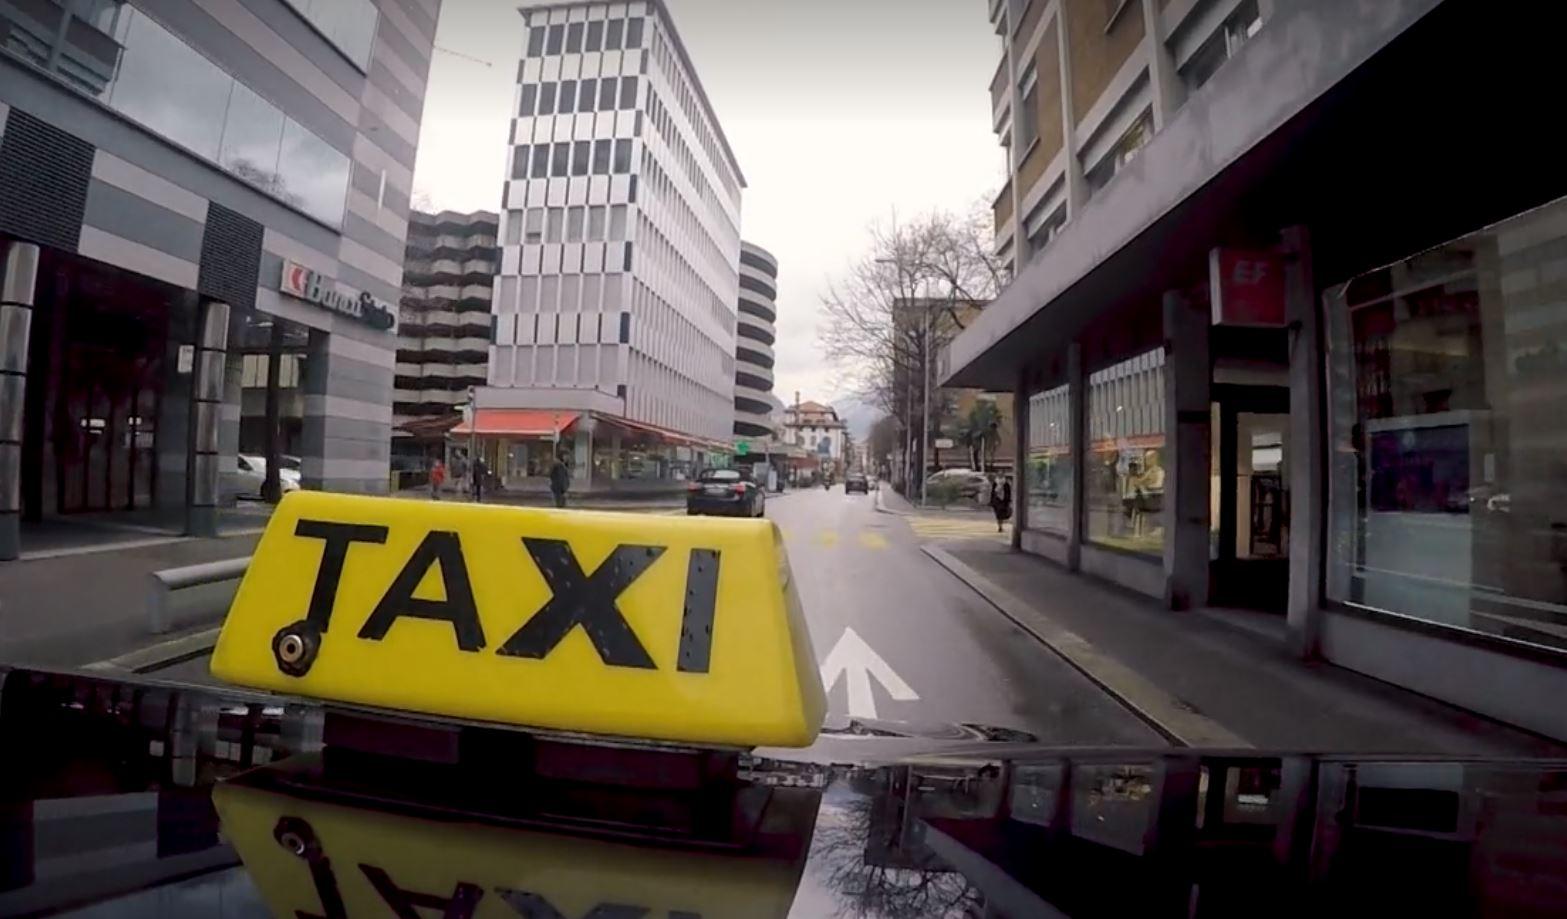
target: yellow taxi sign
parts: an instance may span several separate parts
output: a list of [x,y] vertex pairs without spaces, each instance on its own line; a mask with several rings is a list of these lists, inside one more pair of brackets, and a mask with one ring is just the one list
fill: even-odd
[[297,492],[287,495],[272,515],[237,593],[212,657],[211,673],[228,683],[334,701],[539,728],[691,743],[739,746],[807,746],[816,738],[825,708],[824,694],[778,530],[770,522],[546,510]]
[[226,781],[212,790],[225,840],[232,844],[273,916],[525,916],[544,917],[787,916],[794,899],[816,813],[810,810],[803,826],[790,826],[796,837],[752,851],[715,851],[670,849],[478,823],[434,820],[296,797]]

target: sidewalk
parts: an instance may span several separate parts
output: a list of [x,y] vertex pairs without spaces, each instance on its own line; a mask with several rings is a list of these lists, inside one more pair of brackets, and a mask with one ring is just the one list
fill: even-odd
[[1173,613],[1133,594],[994,543],[964,540],[926,548],[927,553],[1028,631],[1123,702],[1177,738],[1193,745],[1223,746],[1233,743],[1296,752],[1567,756],[1567,747],[1332,665],[1299,661],[1265,636],[1202,613]]
[[124,548],[116,547],[84,554],[73,553],[0,564],[0,662],[49,666],[78,666],[107,658],[170,636],[155,636],[147,633],[148,574],[155,570],[251,555],[260,535],[254,532],[208,539],[180,538]]

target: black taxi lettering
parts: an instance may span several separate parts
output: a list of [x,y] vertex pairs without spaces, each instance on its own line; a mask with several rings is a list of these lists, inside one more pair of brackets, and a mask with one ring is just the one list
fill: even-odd
[[566,541],[523,537],[523,542],[553,594],[543,607],[529,619],[496,652],[501,655],[543,659],[577,626],[581,626],[602,660],[608,665],[656,670],[654,662],[616,606],[616,598],[664,552],[664,546],[621,545],[589,575],[585,574]]
[[418,909],[437,910],[442,919],[470,919],[485,891],[477,885],[466,882],[458,882],[448,897],[398,887],[385,870],[376,866],[360,863],[360,870],[397,919],[422,919]]
[[[619,544],[591,573],[585,571],[565,540],[523,537],[521,542],[551,591],[551,597],[495,651],[501,656],[545,659],[575,628],[581,627],[605,665],[638,669],[657,669],[654,661],[618,608],[617,598],[665,553],[665,546]],[[382,641],[401,616],[450,622],[458,649],[476,654],[487,646],[458,533],[436,529],[427,533],[357,632],[359,639]],[[676,667],[681,672],[706,674],[709,670],[721,552],[711,549],[694,549],[689,553]],[[302,519],[295,526],[295,536],[324,541],[306,620],[326,633],[351,545],[358,543],[385,545],[388,527]],[[413,596],[420,582],[438,564],[446,599],[432,600]]]
[[[486,645],[458,535],[449,531],[432,531],[427,534],[358,632],[358,638],[381,640],[398,618],[403,616],[447,621],[452,624],[458,647],[464,651],[477,652]],[[445,596],[445,600],[432,600],[413,597],[414,592],[432,565],[439,565]]]

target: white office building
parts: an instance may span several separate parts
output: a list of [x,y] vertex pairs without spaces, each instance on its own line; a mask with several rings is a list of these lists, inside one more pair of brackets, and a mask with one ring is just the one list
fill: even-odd
[[494,286],[494,337],[486,387],[479,392],[474,423],[486,461],[505,489],[539,487],[555,451],[568,452],[576,488],[631,489],[680,481],[732,448],[742,175],[662,0],[625,3],[586,2],[524,6],[527,36],[518,76],[501,223],[501,267]]

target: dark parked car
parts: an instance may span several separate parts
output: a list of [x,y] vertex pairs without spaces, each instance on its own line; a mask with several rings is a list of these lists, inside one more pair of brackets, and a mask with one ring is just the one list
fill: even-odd
[[869,494],[869,485],[867,477],[863,474],[859,473],[849,473],[845,479],[845,494],[852,493],[857,491],[863,494]]
[[687,513],[692,516],[697,514],[758,517],[764,515],[765,497],[762,487],[748,476],[735,469],[710,469],[702,472],[687,488]]

